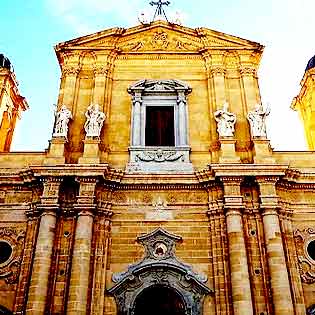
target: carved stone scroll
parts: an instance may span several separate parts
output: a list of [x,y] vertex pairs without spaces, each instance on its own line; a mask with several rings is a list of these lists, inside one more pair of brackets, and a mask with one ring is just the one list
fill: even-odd
[[315,229],[311,228],[309,228],[302,230],[297,229],[294,233],[294,236],[296,244],[299,266],[300,275],[303,282],[309,284],[315,283],[315,260],[312,259],[307,250],[307,248],[310,242],[315,241]]
[[25,231],[14,228],[4,227],[0,227],[0,241],[6,242],[11,248],[12,252],[9,258],[4,262],[0,264],[0,278],[4,278],[5,282],[8,284],[13,284],[17,282],[21,264],[23,247],[24,245]]

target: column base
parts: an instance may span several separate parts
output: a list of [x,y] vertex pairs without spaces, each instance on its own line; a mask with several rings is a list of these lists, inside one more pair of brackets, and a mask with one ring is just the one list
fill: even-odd
[[48,165],[65,164],[65,155],[64,157],[65,149],[65,144],[67,140],[63,137],[59,137],[61,138],[51,138],[53,139],[49,141],[49,147],[48,151],[47,156],[44,162],[44,165]]
[[84,145],[84,149],[83,156],[79,158],[78,164],[100,164],[99,149],[100,140],[98,139],[86,139],[84,140],[83,141]]
[[235,146],[236,140],[227,138],[221,138],[219,139],[221,146],[221,147],[219,159],[219,163],[229,164],[232,163],[240,163],[240,157],[236,155]]
[[254,163],[259,164],[275,164],[276,162],[274,158],[272,156],[272,150],[270,145],[270,141],[266,139],[256,138],[253,139],[254,147]]

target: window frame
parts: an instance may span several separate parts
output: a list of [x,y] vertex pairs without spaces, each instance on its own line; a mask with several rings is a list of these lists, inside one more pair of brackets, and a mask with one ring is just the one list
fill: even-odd
[[[131,127],[130,138],[130,148],[129,146],[130,157],[129,166],[127,166],[127,171],[145,171],[154,172],[162,170],[167,171],[180,170],[192,172],[192,166],[189,158],[190,150],[188,142],[188,105],[187,96],[191,93],[192,89],[185,83],[178,80],[141,80],[132,85],[128,88],[128,92],[132,97]],[[172,106],[174,109],[174,146],[145,146],[146,110],[147,106]]]

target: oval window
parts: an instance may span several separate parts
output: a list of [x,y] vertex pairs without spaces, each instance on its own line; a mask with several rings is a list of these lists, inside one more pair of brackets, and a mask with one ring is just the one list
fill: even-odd
[[315,240],[313,240],[309,242],[307,246],[307,252],[311,259],[315,261]]
[[0,264],[2,264],[6,262],[11,257],[12,251],[12,247],[8,243],[4,241],[0,241]]

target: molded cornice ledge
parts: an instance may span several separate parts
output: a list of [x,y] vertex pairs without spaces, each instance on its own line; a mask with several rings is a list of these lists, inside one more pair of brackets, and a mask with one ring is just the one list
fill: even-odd
[[232,177],[238,177],[240,176],[245,177],[252,176],[250,177],[261,176],[284,176],[289,166],[286,164],[258,164],[260,165],[252,164],[210,164],[209,169],[215,177],[225,177],[223,176]]

